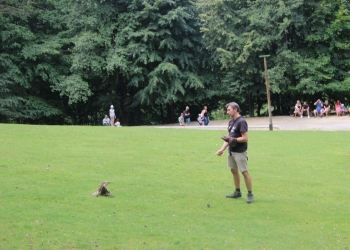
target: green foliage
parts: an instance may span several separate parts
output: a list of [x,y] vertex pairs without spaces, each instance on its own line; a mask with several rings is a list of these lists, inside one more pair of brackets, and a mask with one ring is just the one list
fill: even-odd
[[[285,113],[296,99],[315,100],[324,95],[331,100],[350,100],[350,2],[345,0],[285,0],[209,1],[137,0],[133,1],[121,0],[104,1],[96,0],[44,0],[30,1],[0,0],[0,82],[0,122],[25,122],[44,123],[48,121],[87,124],[98,124],[110,105],[115,104],[117,115],[125,123],[131,125],[170,122],[174,122],[178,111],[188,104],[195,110],[199,109],[205,104],[216,110],[219,100],[238,101],[251,114],[259,114],[266,100],[266,92],[263,60],[260,55],[270,55],[267,61],[272,102],[277,114]],[[31,103],[33,98],[41,101],[26,111],[25,102]],[[55,112],[48,107],[55,107]]]
[[[130,117],[130,113],[139,113],[140,106],[147,109],[154,116],[148,122],[154,120],[158,116],[159,110],[153,111],[152,105],[164,105],[174,107],[174,103],[190,101],[194,102],[208,98],[217,93],[211,87],[213,73],[206,70],[210,65],[209,56],[204,49],[203,40],[199,31],[200,25],[197,9],[191,1],[135,1],[128,3],[121,1],[78,1],[73,4],[67,0],[67,7],[63,8],[67,13],[67,19],[66,24],[74,44],[71,56],[72,64],[71,71],[86,81],[97,99],[102,100],[104,95],[108,101],[102,104],[107,107],[113,102],[123,118]],[[170,118],[173,111],[164,113]],[[147,116],[136,116],[143,119]]]
[[68,103],[70,104],[79,102],[80,101],[86,102],[87,101],[89,96],[92,94],[90,90],[87,82],[83,81],[79,75],[70,75],[72,76],[62,77],[62,78],[53,88],[54,90],[59,91],[61,96],[67,96],[69,99]]
[[175,102],[179,100],[184,101],[188,99],[194,101],[198,98],[202,99],[208,97],[211,93],[202,91],[203,87],[207,84],[204,78],[203,66],[208,65],[205,53],[203,53],[203,43],[199,31],[200,24],[196,16],[198,15],[194,6],[190,1],[172,2],[174,1],[156,1],[142,2],[136,1],[129,7],[133,12],[121,17],[123,32],[117,34],[121,36],[117,41],[123,41],[126,49],[131,56],[128,61],[131,61],[131,67],[135,71],[130,73],[130,86],[137,87],[142,86],[137,92],[133,101],[133,105],[143,104],[150,105],[153,103],[160,104],[166,104]]
[[218,108],[209,112],[209,116],[211,120],[225,120],[229,119],[229,115],[228,117],[227,112],[225,106],[228,103],[221,101],[219,101]]
[[270,90],[272,94],[273,104],[286,103],[282,101],[290,95],[290,91],[296,94],[308,96],[319,95],[330,89],[334,90],[334,95],[338,95],[346,90],[349,74],[349,36],[350,6],[348,1],[339,0],[329,1],[279,1],[275,0],[267,1],[263,0],[251,1],[200,1],[198,5],[202,12],[201,19],[204,25],[202,31],[208,47],[213,53],[214,57],[220,60],[225,75],[223,83],[234,94],[240,94],[241,101],[243,96],[265,96],[263,61],[258,56],[265,54],[269,54],[268,62]]
[[[0,55],[0,79],[4,79],[1,85],[2,90],[0,117],[0,121],[4,122],[42,122],[47,118],[57,116],[63,112],[57,108],[52,92],[49,85],[56,83],[62,74],[68,69],[65,61],[62,57],[61,51],[63,40],[56,36],[61,26],[53,23],[48,14],[54,15],[56,12],[52,8],[53,6],[47,1],[39,1],[34,4],[23,1],[19,1],[15,4],[10,2],[6,3],[14,8],[19,12],[26,11],[26,15],[19,16],[13,13],[0,14],[0,25],[1,29],[0,33],[2,53]],[[45,7],[45,14],[42,8]]]
[[59,109],[50,104],[46,101],[40,98],[36,97],[29,97],[27,101],[24,104],[26,108],[25,108],[28,118],[34,120],[38,119],[42,117],[46,117],[48,118],[53,116],[62,115],[62,111]]
[[10,81],[6,81],[1,75],[0,77],[0,121],[3,121],[7,119],[5,118],[12,117],[10,118],[15,119],[21,116],[21,114],[17,111],[20,107],[24,100],[23,98],[11,95],[11,91],[8,86],[12,83]]

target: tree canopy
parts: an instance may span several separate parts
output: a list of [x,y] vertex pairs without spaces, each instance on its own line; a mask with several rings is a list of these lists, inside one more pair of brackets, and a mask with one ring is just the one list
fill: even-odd
[[263,68],[262,60],[258,56],[268,54],[270,91],[271,91],[276,113],[283,113],[283,108],[289,107],[296,99],[313,100],[316,96],[336,99],[341,97],[344,101],[348,101],[349,87],[349,26],[349,2],[341,0],[325,1],[307,1],[299,0],[287,1],[273,0],[235,1],[215,0],[211,1],[201,1],[198,5],[202,10],[201,19],[204,25],[202,31],[214,58],[218,59],[225,74],[223,82],[227,84],[233,95],[241,95],[244,100],[255,97],[258,103],[260,98],[265,98],[266,92],[264,87]]
[[263,61],[259,56],[268,54],[269,81],[274,114],[286,114],[297,99],[312,101],[321,98],[333,101],[340,99],[347,105],[350,99],[350,50],[350,27],[349,2],[345,0],[253,0],[237,1],[215,0],[182,0],[40,0],[34,1],[12,0],[0,1],[0,122],[47,124],[100,124],[111,104],[115,105],[117,117],[126,125],[154,124],[174,122],[186,105],[190,105],[194,119],[204,104],[212,110],[219,108],[222,103],[235,100],[240,103],[246,115],[267,115],[263,107],[266,102],[266,92]]

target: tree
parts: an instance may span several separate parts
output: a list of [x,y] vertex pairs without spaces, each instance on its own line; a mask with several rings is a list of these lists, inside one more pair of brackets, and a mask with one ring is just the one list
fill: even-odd
[[[249,1],[227,1],[218,0],[210,2],[202,1],[199,6],[202,11],[201,18],[205,26],[202,31],[207,41],[209,49],[214,52],[214,57],[220,59],[222,67],[226,73],[223,83],[235,94],[239,94],[243,102],[254,94],[258,99],[265,95],[263,80],[262,60],[257,59],[260,54],[270,54],[269,61],[269,80],[276,113],[287,112],[290,105],[295,101],[290,98],[295,98],[299,95],[309,98],[316,94],[321,94],[326,90],[335,86],[339,89],[346,89],[348,68],[347,63],[349,52],[345,45],[348,38],[348,2],[340,0],[328,1],[304,1],[300,0],[294,1],[263,0]],[[341,51],[344,60],[339,60]]]
[[[140,124],[151,121],[163,121],[163,117],[167,116],[166,122],[174,121],[175,116],[174,111],[178,103],[194,102],[211,96],[216,92],[209,89],[213,74],[210,70],[209,57],[204,48],[202,39],[199,30],[200,25],[196,8],[191,1],[134,1],[130,4],[123,1],[81,1],[74,4],[73,8],[69,8],[69,18],[67,24],[71,33],[76,35],[72,52],[72,71],[86,80],[94,94],[95,101],[101,100],[101,106],[108,106],[112,103],[116,104],[117,110],[127,124]],[[98,95],[104,94],[104,97]]]
[[[20,2],[13,2],[13,8],[22,11],[26,11],[26,15],[12,15],[13,13],[0,14],[1,37],[0,74],[2,81],[0,85],[2,97],[0,103],[0,117],[1,121],[15,122],[58,122],[51,119],[54,117],[59,117],[62,113],[61,109],[57,108],[57,103],[51,90],[49,84],[55,82],[62,72],[60,70],[64,71],[59,50],[60,44],[53,38],[57,32],[57,28],[55,29],[47,18],[49,11],[43,13],[38,2],[34,5]],[[8,6],[12,6],[12,2],[8,1]],[[55,63],[60,64],[60,67],[55,67]],[[50,4],[45,6],[50,10]]]

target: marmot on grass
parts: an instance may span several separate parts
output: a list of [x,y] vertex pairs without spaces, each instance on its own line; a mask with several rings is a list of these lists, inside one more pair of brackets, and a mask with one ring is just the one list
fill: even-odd
[[96,197],[100,195],[103,196],[110,196],[110,192],[108,191],[106,187],[110,182],[111,181],[107,181],[103,182],[100,186],[92,195],[92,196]]

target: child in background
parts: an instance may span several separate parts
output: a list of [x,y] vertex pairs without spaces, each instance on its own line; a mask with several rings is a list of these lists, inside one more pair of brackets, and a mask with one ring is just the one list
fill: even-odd
[[185,125],[184,122],[184,115],[182,112],[178,118],[178,121],[180,126],[184,126]]
[[344,104],[341,104],[340,108],[341,110],[341,115],[344,116],[345,114],[345,112],[346,108]]
[[121,126],[120,123],[119,119],[116,119],[116,121],[115,126],[120,127]]
[[200,126],[204,123],[202,123],[202,118],[201,114],[198,114],[198,116],[197,120]]

